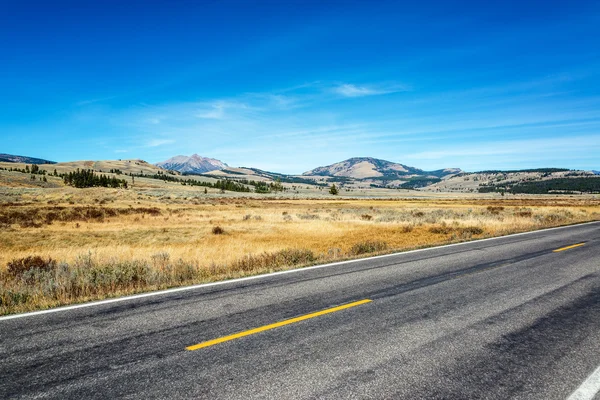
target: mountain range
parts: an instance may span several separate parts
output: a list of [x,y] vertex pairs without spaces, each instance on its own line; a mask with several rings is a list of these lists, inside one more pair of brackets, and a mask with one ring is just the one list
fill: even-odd
[[322,176],[345,177],[357,179],[377,178],[381,180],[394,180],[398,179],[402,180],[409,177],[420,176],[427,176],[433,178],[440,178],[449,175],[457,174],[463,171],[459,168],[449,168],[433,171],[425,171],[421,169],[397,163],[370,157],[355,157],[330,165],[316,168],[302,174],[305,176]]
[[428,171],[402,164],[370,157],[355,157],[329,165],[315,168],[300,175],[291,175],[266,171],[250,167],[232,168],[222,161],[197,155],[187,156],[180,155],[154,165],[138,159],[121,160],[54,162],[37,158],[4,154],[0,154],[0,162],[27,164],[54,164],[52,168],[64,173],[78,169],[92,169],[97,172],[118,171],[117,174],[131,174],[152,176],[166,173],[203,176],[212,178],[251,182],[277,182],[295,185],[314,185],[322,187],[335,183],[349,190],[362,190],[372,188],[413,189],[441,192],[497,192],[527,190],[531,193],[572,192],[592,192],[600,190],[600,172],[596,170],[588,171],[559,168],[548,168],[505,171],[499,170],[490,170],[475,172],[464,172],[458,168],[450,168]]
[[179,155],[171,158],[165,161],[154,164],[164,169],[177,171],[186,174],[202,174],[208,172],[219,170],[223,170],[229,166],[227,164],[215,159],[200,156],[196,153],[191,156],[187,156]]
[[0,153],[0,162],[26,163],[27,164],[55,164],[55,162],[43,159],[31,157],[14,155],[8,154]]

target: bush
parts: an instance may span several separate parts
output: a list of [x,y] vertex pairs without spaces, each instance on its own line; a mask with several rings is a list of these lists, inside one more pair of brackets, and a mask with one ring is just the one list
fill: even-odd
[[402,226],[401,231],[404,233],[409,233],[413,231],[414,227],[414,225],[410,224],[408,225],[406,225]]
[[39,256],[30,256],[18,259],[14,259],[7,264],[7,270],[8,274],[14,278],[22,277],[25,273],[31,270],[36,269],[42,271],[46,271],[50,272],[55,270],[56,266],[56,261],[50,258],[46,260]]
[[445,235],[451,233],[453,230],[453,228],[445,224],[440,224],[442,225],[436,225],[429,228],[429,232],[436,234],[443,234]]
[[307,214],[297,214],[297,217],[302,220],[316,220],[320,219],[319,215],[306,213]]
[[520,209],[515,212],[515,215],[520,216],[518,217],[528,218],[532,217],[533,214],[531,210],[529,209]]
[[271,253],[264,253],[256,255],[249,255],[241,259],[235,261],[231,264],[229,269],[233,271],[251,271],[261,269],[270,269],[308,264],[317,260],[312,251],[303,249],[285,249]]
[[381,241],[366,241],[364,242],[360,242],[353,245],[349,251],[349,255],[358,255],[365,254],[382,251],[388,249],[388,243]]
[[212,233],[216,235],[220,235],[225,233],[225,231],[222,227],[218,226],[216,226],[212,228]]
[[504,207],[502,206],[488,206],[487,209],[488,212],[494,215],[498,215],[500,212],[504,210]]
[[429,230],[431,233],[438,234],[442,234],[446,235],[451,233],[460,235],[464,237],[468,237],[474,235],[479,235],[485,232],[482,228],[476,226],[458,227],[449,226],[444,223],[443,224],[430,227]]
[[459,228],[460,233],[463,235],[479,235],[483,233],[484,231],[482,228],[474,226],[469,226],[467,227]]

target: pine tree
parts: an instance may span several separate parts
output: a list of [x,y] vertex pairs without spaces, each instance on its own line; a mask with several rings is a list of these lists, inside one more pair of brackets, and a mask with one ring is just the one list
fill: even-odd
[[331,189],[330,187],[329,193],[333,195],[338,195],[339,191],[337,187],[336,188],[335,184],[332,184]]

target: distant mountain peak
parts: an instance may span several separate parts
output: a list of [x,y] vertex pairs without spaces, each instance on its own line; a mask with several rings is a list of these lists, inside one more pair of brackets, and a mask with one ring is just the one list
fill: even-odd
[[303,175],[314,176],[323,176],[346,177],[358,179],[377,178],[385,177],[391,179],[398,179],[409,176],[425,176],[429,175],[438,176],[443,176],[463,172],[457,168],[449,168],[442,170],[428,172],[421,169],[385,160],[369,157],[353,157],[346,160],[326,166],[313,169],[304,173]]
[[164,169],[177,171],[182,173],[199,174],[227,168],[228,165],[219,160],[213,158],[203,157],[197,154],[193,154],[192,156],[179,155],[162,162],[156,163],[156,165]]

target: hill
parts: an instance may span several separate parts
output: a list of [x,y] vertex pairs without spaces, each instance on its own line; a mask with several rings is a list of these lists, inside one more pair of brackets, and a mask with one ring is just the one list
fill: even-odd
[[0,153],[0,162],[22,163],[27,164],[55,164],[55,162],[43,159],[25,156],[21,156],[2,153]]
[[315,178],[320,177],[327,177],[327,181],[335,181],[347,183],[353,182],[371,187],[416,188],[424,187],[439,182],[442,178],[463,172],[458,168],[449,168],[433,171],[425,171],[421,169],[402,164],[374,158],[370,157],[355,157],[330,165],[316,168],[306,172],[302,176]]
[[156,163],[156,165],[164,169],[176,171],[186,174],[201,174],[213,171],[216,171],[224,169],[228,167],[228,165],[216,159],[199,156],[198,154],[193,154],[191,157],[180,155],[171,158],[165,161]]
[[462,192],[481,193],[496,192],[537,194],[552,193],[575,193],[579,192],[594,193],[598,192],[598,179],[593,172],[555,168],[545,168],[541,169],[530,169],[507,171],[492,170],[469,173],[463,173],[454,175],[426,187],[422,190],[441,192]]
[[440,178],[447,175],[456,174],[462,172],[459,168],[450,168],[434,171],[425,171],[421,169],[397,163],[370,157],[355,157],[330,165],[316,168],[302,174],[305,176],[324,176],[345,177],[357,179],[375,178],[396,179],[418,176],[428,176]]

